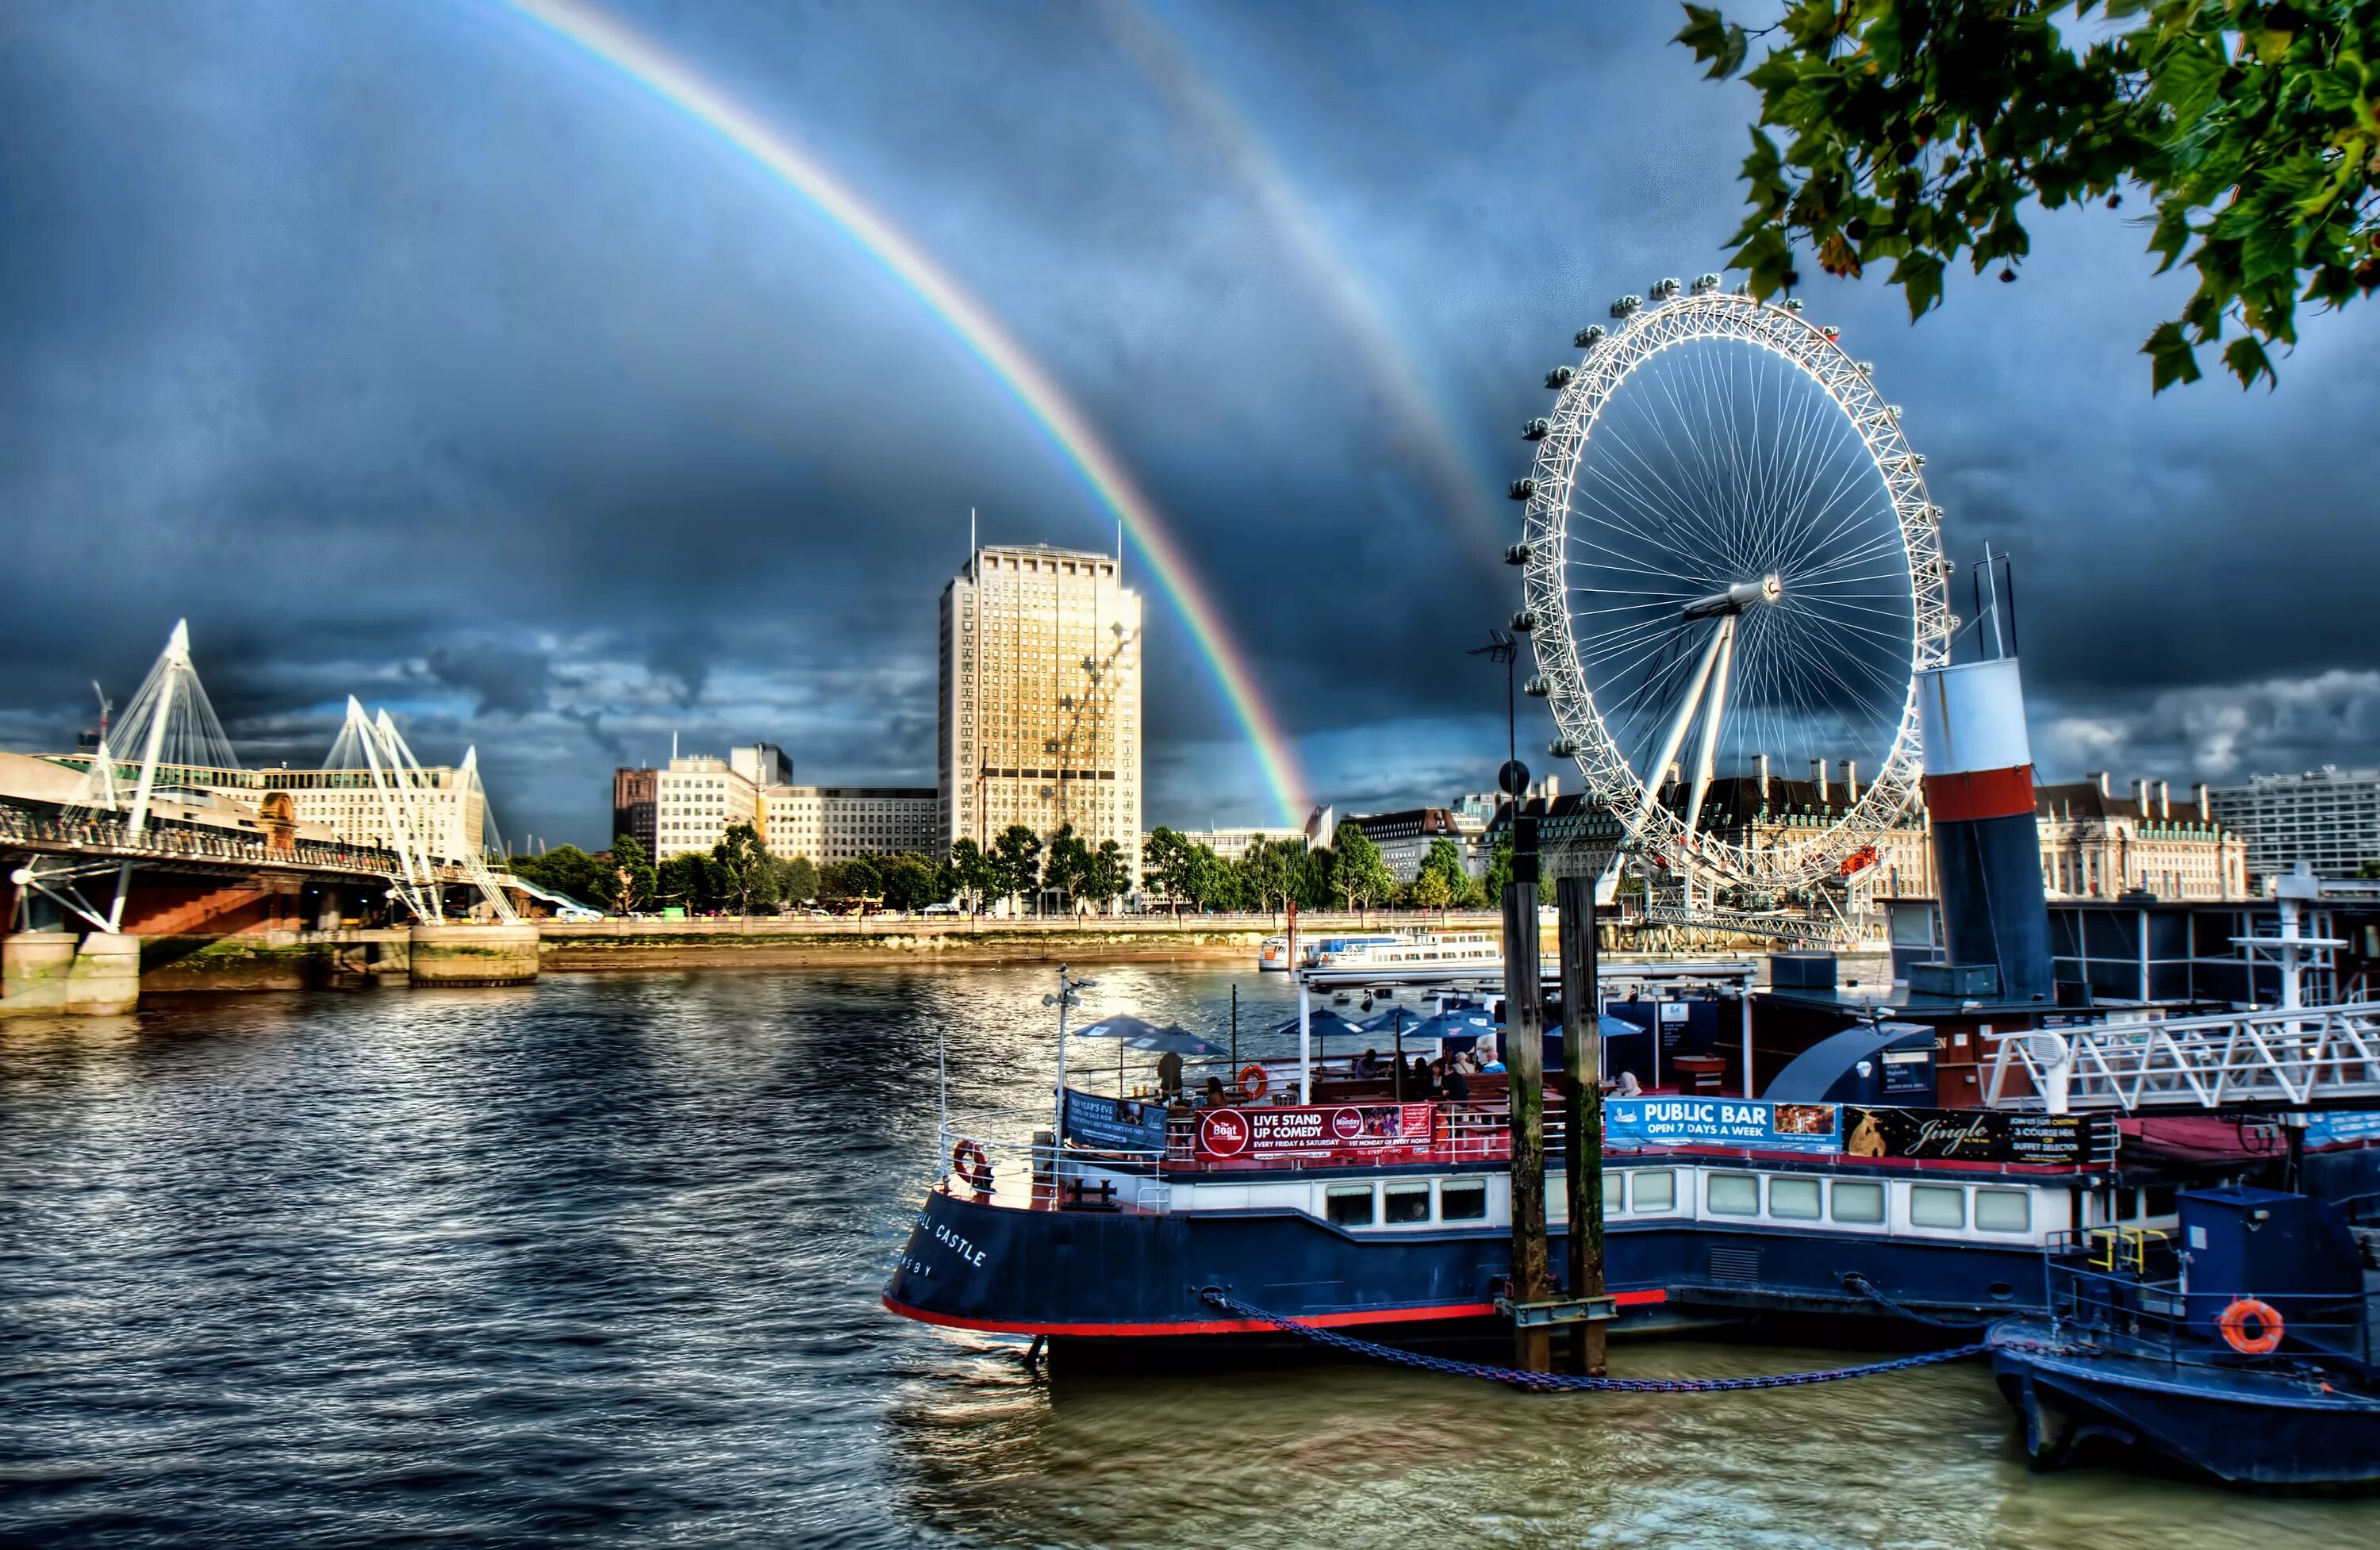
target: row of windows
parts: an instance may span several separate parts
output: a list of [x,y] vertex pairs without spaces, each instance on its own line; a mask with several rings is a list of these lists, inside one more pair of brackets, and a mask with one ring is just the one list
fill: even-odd
[[[1814,1176],[1714,1172],[1705,1176],[1705,1211],[1713,1217],[1805,1222],[1827,1220],[1853,1227],[1882,1227],[1888,1219],[1886,1184],[1871,1180],[1827,1180]],[[1486,1182],[1475,1179],[1438,1181],[1402,1180],[1325,1186],[1325,1215],[1332,1224],[1345,1228],[1484,1220],[1487,1214]],[[1912,1229],[2022,1234],[2033,1231],[2031,1193],[2022,1189],[1913,1182],[1908,1189],[1908,1220]],[[1604,1210],[1608,1217],[1668,1214],[1679,1209],[1677,1170],[1646,1169],[1606,1171],[1603,1180]]]

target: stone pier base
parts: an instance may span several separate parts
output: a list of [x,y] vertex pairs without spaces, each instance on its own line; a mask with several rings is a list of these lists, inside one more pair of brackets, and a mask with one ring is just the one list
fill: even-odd
[[539,974],[540,942],[538,927],[533,925],[417,924],[409,929],[409,979],[414,987],[478,987],[533,984]]
[[134,1011],[140,998],[140,939],[131,935],[94,932],[79,938],[68,931],[15,933],[0,939],[0,1015],[115,1015]]

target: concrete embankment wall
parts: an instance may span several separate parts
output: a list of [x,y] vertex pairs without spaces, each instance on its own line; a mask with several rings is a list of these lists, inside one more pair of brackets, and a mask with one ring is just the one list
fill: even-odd
[[1213,923],[1095,916],[1077,921],[771,921],[608,922],[543,926],[540,960],[546,973],[678,968],[768,968],[905,963],[998,964],[1002,963],[1198,961],[1253,963],[1260,938],[1279,928],[1257,921]]
[[401,987],[409,982],[410,931],[402,928],[318,932],[282,931],[247,932],[226,937],[160,936],[141,938],[141,992],[153,993],[351,988],[386,983]]

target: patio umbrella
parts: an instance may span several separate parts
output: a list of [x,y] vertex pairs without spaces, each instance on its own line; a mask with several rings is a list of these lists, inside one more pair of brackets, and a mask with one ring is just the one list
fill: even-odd
[[1117,1014],[1088,1025],[1071,1036],[1117,1040],[1119,1047],[1119,1094],[1123,1081],[1125,1050],[1135,1050],[1148,1054],[1172,1053],[1186,1057],[1209,1058],[1226,1053],[1224,1048],[1178,1025],[1158,1025],[1132,1014]]

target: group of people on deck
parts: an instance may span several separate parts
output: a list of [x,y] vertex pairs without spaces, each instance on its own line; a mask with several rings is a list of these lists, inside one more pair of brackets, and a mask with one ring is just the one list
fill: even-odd
[[[1402,1096],[1407,1101],[1438,1100],[1458,1102],[1469,1099],[1469,1077],[1481,1074],[1504,1072],[1505,1069],[1491,1045],[1485,1044],[1432,1060],[1416,1054],[1403,1071]],[[1360,1080],[1392,1079],[1398,1073],[1394,1058],[1384,1060],[1376,1048],[1368,1048],[1354,1062],[1353,1074]]]

